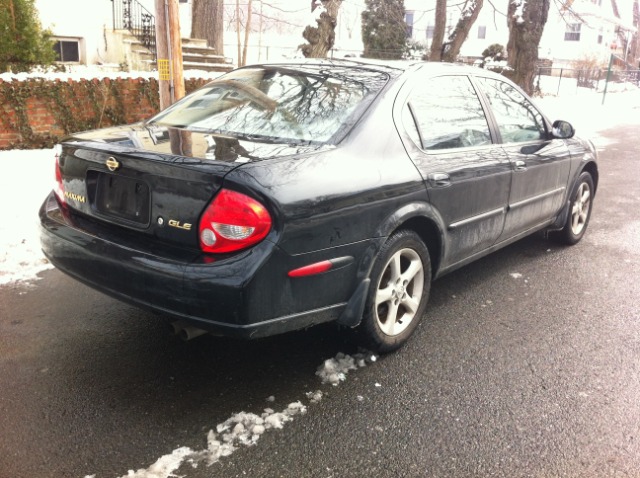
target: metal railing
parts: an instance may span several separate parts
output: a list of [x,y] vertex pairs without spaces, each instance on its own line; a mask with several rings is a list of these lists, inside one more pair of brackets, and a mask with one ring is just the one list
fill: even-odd
[[634,89],[640,89],[640,70],[611,70],[610,72],[605,68],[576,69],[572,68],[556,68],[542,67],[537,70],[533,87],[542,93],[556,96],[577,94],[581,91],[590,91],[594,93],[601,93],[607,88],[619,91]]
[[113,28],[127,30],[132,34],[155,56],[156,54],[156,44],[155,17],[142,5],[136,0],[111,0],[113,13]]

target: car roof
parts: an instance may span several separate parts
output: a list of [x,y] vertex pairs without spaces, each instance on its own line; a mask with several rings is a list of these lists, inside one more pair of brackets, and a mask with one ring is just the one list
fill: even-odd
[[393,76],[397,76],[404,72],[419,69],[436,75],[442,73],[449,73],[491,76],[496,75],[492,72],[478,67],[457,63],[435,62],[412,60],[384,60],[364,58],[352,59],[328,59],[310,58],[310,59],[287,61],[268,62],[251,65],[247,65],[247,67],[265,66],[285,66],[291,68],[315,65],[363,68],[389,73]]

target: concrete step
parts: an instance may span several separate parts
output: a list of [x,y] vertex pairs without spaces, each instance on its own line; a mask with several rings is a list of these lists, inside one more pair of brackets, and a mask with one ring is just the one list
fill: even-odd
[[215,56],[219,56],[224,59],[224,55],[218,55],[218,54],[214,48],[206,47],[192,47],[183,45],[183,53],[185,52],[206,55]]
[[205,63],[212,64],[231,64],[231,59],[218,55],[209,55],[193,53],[183,51],[183,61],[188,61]]
[[[234,69],[234,65],[215,63],[207,63],[187,61],[183,61],[183,66],[184,70],[201,70],[213,72],[228,72]],[[157,68],[155,61],[149,61],[149,62],[153,70]]]
[[187,47],[200,48],[208,48],[207,45],[207,40],[205,39],[191,38],[181,38],[181,40],[183,48]]

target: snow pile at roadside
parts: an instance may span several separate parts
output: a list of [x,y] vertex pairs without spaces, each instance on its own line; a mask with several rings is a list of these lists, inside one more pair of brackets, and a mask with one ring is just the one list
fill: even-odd
[[0,151],[0,163],[3,173],[0,177],[0,237],[0,286],[11,283],[35,280],[38,273],[52,267],[45,258],[40,249],[38,209],[51,189],[54,181],[54,152],[50,149],[45,150],[22,150]]
[[[129,470],[128,474],[123,476],[123,478],[166,478],[174,476],[173,472],[179,468],[186,457],[193,453],[191,449],[187,447],[182,447],[175,450],[170,454],[163,456],[147,469],[141,469],[135,472],[133,470]],[[88,475],[84,478],[95,478],[95,475]]]
[[[261,415],[244,412],[237,413],[207,432],[207,446],[204,450],[195,451],[188,447],[180,447],[161,457],[147,469],[131,470],[120,478],[168,478],[177,475],[173,474],[185,463],[189,463],[194,469],[202,462],[210,466],[231,455],[242,446],[254,446],[265,432],[282,428],[295,417],[307,413],[307,407],[300,400],[289,404],[281,413],[267,407]],[[378,356],[368,352],[351,355],[339,353],[333,358],[324,361],[315,374],[321,378],[323,384],[330,383],[337,385],[346,379],[346,375],[349,371],[364,367],[376,361]],[[311,404],[316,404],[322,399],[323,393],[318,390],[305,393]],[[85,478],[95,478],[95,475],[86,475]],[[273,401],[270,396],[267,401]]]
[[[252,446],[256,444],[262,434],[271,429],[282,429],[284,424],[292,420],[295,416],[306,413],[307,407],[299,401],[289,404],[281,413],[268,408],[260,415],[243,412],[237,413],[222,423],[216,426],[216,431],[210,430],[207,436],[207,448],[199,451],[195,451],[188,447],[180,447],[161,457],[147,469],[131,470],[120,478],[167,478],[176,475],[172,474],[185,462],[190,463],[195,469],[201,461],[209,466],[217,462],[223,457],[229,456],[241,446]],[[87,477],[96,475],[87,475]]]
[[376,361],[377,357],[372,354],[363,354],[359,353],[352,356],[341,353],[338,353],[335,358],[328,359],[321,365],[316,373],[320,378],[323,384],[329,384],[336,386],[342,381],[346,381],[346,376],[350,371],[365,367],[368,363],[372,363]]

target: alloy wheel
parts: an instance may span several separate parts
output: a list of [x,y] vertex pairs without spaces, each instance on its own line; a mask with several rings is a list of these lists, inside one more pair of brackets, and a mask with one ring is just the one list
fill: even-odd
[[387,336],[396,336],[402,333],[413,321],[420,304],[424,285],[424,270],[421,258],[415,250],[407,248],[399,250],[390,258],[385,267],[379,282],[375,298],[375,317],[379,327]]
[[579,236],[586,225],[588,219],[591,202],[591,191],[590,187],[586,182],[582,182],[578,188],[572,209],[572,217],[571,228],[574,235]]

